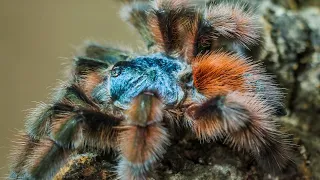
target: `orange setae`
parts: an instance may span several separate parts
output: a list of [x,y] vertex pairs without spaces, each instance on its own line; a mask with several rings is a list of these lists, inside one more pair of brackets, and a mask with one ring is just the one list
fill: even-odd
[[231,91],[245,91],[246,88],[244,76],[246,72],[249,72],[251,68],[250,63],[247,63],[245,59],[241,59],[241,57],[235,55],[224,53],[213,53],[199,56],[194,59],[193,71],[193,75],[194,85],[198,91],[208,97],[213,97],[219,95],[225,95]]
[[120,148],[124,157],[130,162],[134,164],[142,164],[153,161],[161,156],[164,151],[164,148],[168,141],[166,132],[159,124],[154,126],[143,127],[135,126],[130,126],[124,131],[120,135]]

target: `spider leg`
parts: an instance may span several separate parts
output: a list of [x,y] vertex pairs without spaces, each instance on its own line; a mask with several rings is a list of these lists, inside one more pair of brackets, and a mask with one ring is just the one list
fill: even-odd
[[195,15],[195,10],[185,1],[181,1],[173,0],[175,1],[161,0],[155,1],[151,13],[150,11],[149,23],[153,36],[156,42],[159,49],[164,52],[168,55],[173,56],[181,56],[183,53],[183,45],[185,37],[185,27]]
[[[79,54],[77,55],[83,58],[92,59],[99,61],[102,61],[110,65],[110,64],[114,64],[119,61],[126,61],[131,54],[132,54],[130,51],[118,48],[114,48],[114,46],[103,46],[93,42],[87,42],[83,48],[81,48]],[[77,63],[74,65],[77,66]]]
[[136,28],[146,43],[149,50],[154,50],[161,51],[167,54],[167,55],[179,57],[183,54],[183,48],[186,30],[185,26],[189,26],[189,23],[193,21],[196,15],[196,10],[185,0],[181,1],[175,0],[158,0],[146,2],[145,1],[135,2],[128,0],[129,3],[123,8],[122,12],[122,16],[124,20],[128,22]]
[[253,62],[249,59],[229,53],[217,52],[197,56],[193,61],[193,82],[196,89],[207,97],[214,97],[218,95],[226,95],[229,91],[251,92],[258,95],[260,99],[269,104],[273,109],[273,115],[282,116],[286,114],[285,110],[282,104],[283,96],[278,86],[274,82],[273,77],[265,73],[265,69],[262,68],[261,65]]
[[210,5],[197,9],[190,3],[186,1],[170,0],[156,0],[152,3],[140,2],[134,2],[124,7],[122,15],[124,19],[135,27],[142,36],[146,43],[148,48],[155,45],[159,50],[171,56],[184,58],[187,62],[191,63],[196,56],[218,50],[235,52],[241,55],[258,56],[253,52],[249,52],[248,49],[252,49],[259,50],[258,45],[260,45],[262,40],[261,37],[262,32],[256,16],[254,15],[253,10],[249,8],[244,4],[219,3],[221,4],[210,3]]
[[75,57],[73,63],[73,67],[71,71],[71,76],[73,76],[72,83],[78,84],[86,92],[87,96],[91,97],[93,89],[100,83],[103,81],[104,76],[105,72],[109,67],[117,62],[122,61],[126,61],[131,55],[131,53],[125,50],[118,49],[110,47],[101,46],[95,43],[87,43],[87,45],[79,52],[79,56]]
[[256,47],[257,44],[260,44],[261,38],[261,28],[256,17],[251,9],[245,10],[246,6],[244,5],[227,3],[214,4],[214,3],[206,7],[202,12],[197,14],[186,32],[186,39],[184,51],[186,55],[186,59],[190,61],[199,54],[204,54],[216,50],[230,51],[239,53],[241,55],[248,55],[247,51],[248,47]]
[[27,159],[25,168],[29,175],[25,177],[32,179],[47,179],[53,176],[61,166],[66,160],[71,152],[69,149],[65,149],[54,143],[52,140],[48,139],[43,139],[36,143],[36,144],[32,151],[32,153],[28,155],[28,159]]
[[44,138],[40,140],[34,139],[26,134],[19,134],[19,140],[15,149],[11,154],[13,160],[11,166],[12,171],[8,178],[11,179],[39,179],[52,176],[55,172],[68,156],[71,152],[70,150],[61,148],[51,140],[47,138]]
[[274,172],[285,168],[291,160],[292,143],[287,134],[280,131],[277,122],[273,120],[271,114],[272,108],[269,107],[258,97],[251,94],[245,94],[238,92],[234,92],[224,96],[218,96],[210,99],[200,105],[195,106],[188,110],[189,121],[196,135],[201,140],[219,139],[223,137],[227,137],[225,142],[238,151],[244,151],[253,155],[259,164],[266,169]]
[[222,3],[217,5],[209,6],[205,14],[205,18],[210,22],[216,35],[220,36],[220,35],[226,38],[237,41],[244,46],[251,45],[259,42],[260,35],[260,31],[261,29],[259,23],[257,22],[257,18],[253,13],[251,9],[245,10],[246,6],[238,4],[224,4]]
[[[64,111],[56,112],[54,117],[55,119],[52,123],[50,127],[50,135],[54,141],[59,144],[67,145],[68,142],[72,142],[74,143],[69,145],[72,147],[77,147],[76,142],[82,145],[104,149],[112,148],[113,144],[113,139],[116,135],[116,130],[112,128],[118,125],[121,119],[108,115],[102,112],[98,106],[82,92],[77,86],[72,86],[66,89],[66,94],[62,100],[63,105],[67,106],[71,109]],[[81,142],[77,142],[76,138],[82,141]]]
[[148,49],[151,49],[155,44],[155,42],[151,33],[150,28],[148,25],[148,13],[151,9],[151,4],[147,2],[130,2],[122,8],[121,13],[121,15],[122,19],[130,24],[135,27],[142,38],[145,42]]
[[258,164],[262,167],[271,171],[272,172],[276,172],[283,169],[288,165],[292,165],[293,162],[292,159],[293,142],[289,134],[280,131],[278,122],[272,119],[273,118],[271,113],[272,109],[257,96],[253,96],[249,94],[241,95],[237,93],[233,93],[228,95],[229,103],[243,104],[246,109],[251,109],[245,114],[249,117],[248,122],[245,127],[238,131],[230,131],[227,136],[226,143],[232,147],[237,150],[243,150],[252,154],[257,160]]
[[[106,151],[116,146],[115,140],[118,132],[114,127],[119,125],[121,119],[102,113],[98,108],[90,99],[86,97],[84,93],[76,86],[73,86],[66,88],[64,97],[58,102],[46,108],[46,111],[42,112],[38,115],[34,116],[35,118],[28,121],[27,126],[28,140],[24,142],[25,146],[20,152],[24,151],[25,156],[17,160],[12,169],[17,174],[21,173],[32,178],[50,178],[56,173],[60,166],[65,160],[65,158],[60,159],[60,157],[65,157],[67,156],[66,152],[70,152],[75,149],[84,149],[88,148]],[[21,169],[26,169],[26,172],[21,172]]]
[[36,144],[36,143],[40,141],[32,138],[28,135],[24,133],[20,132],[17,136],[18,136],[13,148],[15,150],[10,152],[11,164],[10,163],[11,169],[13,171],[10,172],[9,179],[21,179],[24,173],[25,173],[25,169],[24,168],[27,164],[26,162],[28,155],[32,153],[32,151]]
[[130,108],[127,113],[127,119],[121,128],[123,131],[120,133],[119,138],[120,159],[117,170],[118,175],[120,179],[128,179],[132,180],[139,179],[146,179],[146,176],[151,167],[165,152],[165,148],[169,142],[167,131],[161,124],[163,114],[161,101],[154,95],[144,93],[135,98]]
[[106,79],[106,75],[114,63],[121,61],[128,61],[132,55],[132,53],[128,51],[120,49],[116,49],[111,47],[104,47],[94,43],[89,43],[79,54],[79,56],[74,58],[73,67],[71,71],[72,81],[71,79],[71,84],[77,84],[84,92],[88,97],[94,99],[92,100],[98,104],[108,104],[107,101],[110,100],[107,92],[106,91],[108,82]]
[[[263,167],[271,170],[282,169],[290,162],[290,152],[292,148],[292,144],[289,140],[288,135],[280,131],[277,123],[272,119],[277,113],[277,109],[274,105],[278,102],[281,94],[274,84],[263,73],[259,67],[252,63],[249,63],[237,56],[223,53],[214,53],[206,55],[200,56],[194,59],[193,74],[193,78],[195,89],[206,97],[192,104],[186,111],[187,120],[197,137],[201,140],[206,140],[219,139],[223,137],[227,137],[226,143],[238,150],[243,150],[253,155]],[[269,93],[274,95],[269,96]]]
[[[100,139],[94,138],[96,132],[97,133],[94,129],[97,128],[97,130],[104,130],[101,132],[97,131],[106,135],[111,132],[110,136],[115,131],[111,128],[119,123],[120,119],[106,114],[101,112],[100,108],[97,104],[87,97],[85,93],[76,85],[72,85],[72,86],[65,88],[62,93],[62,98],[57,102],[51,105],[41,105],[45,107],[38,109],[30,116],[32,116],[27,123],[26,128],[29,135],[34,138],[37,139],[50,135],[54,141],[55,139],[57,143],[67,145],[63,142],[69,142],[72,138],[72,133],[68,135],[63,133],[69,133],[71,130],[76,132],[79,125],[81,124],[83,130],[83,128],[87,131],[80,132],[84,138],[93,136],[91,141],[87,140],[85,144],[89,143],[94,146],[99,145],[95,143],[100,141],[98,140]],[[106,141],[108,136],[106,138],[103,142],[108,144]],[[100,138],[101,136],[95,136]],[[71,147],[75,147],[72,144]]]
[[[113,128],[119,125],[121,119],[107,114],[103,107],[94,100],[91,95],[93,90],[98,84],[102,83],[103,72],[107,69],[111,63],[128,57],[120,55],[113,57],[112,54],[125,54],[125,52],[118,50],[93,45],[89,45],[86,49],[86,57],[80,57],[75,59],[72,77],[74,77],[68,85],[63,85],[54,97],[52,104],[41,104],[30,114],[26,124],[26,134],[21,136],[20,144],[23,144],[14,153],[22,155],[13,158],[13,162],[11,167],[12,177],[21,178],[25,178],[50,179],[63,163],[70,152],[79,149],[84,149],[89,148],[100,151],[107,151],[116,146],[115,140],[119,131]],[[112,55],[113,59],[108,57]],[[103,59],[94,59],[99,57]]]

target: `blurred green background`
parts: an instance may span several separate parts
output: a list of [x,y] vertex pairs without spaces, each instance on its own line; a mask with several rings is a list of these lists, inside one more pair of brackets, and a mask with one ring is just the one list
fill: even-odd
[[120,4],[115,1],[109,0],[83,1],[85,0],[70,0],[66,1],[62,0],[51,1],[35,0],[30,1],[6,0],[0,0],[0,63],[1,83],[0,90],[1,100],[0,141],[0,177],[4,178],[8,171],[8,154],[17,131],[23,129],[24,123],[24,119],[28,109],[35,107],[36,102],[44,101],[47,102],[48,95],[51,91],[58,83],[60,79],[64,80],[65,63],[70,63],[71,59],[75,52],[77,47],[82,44],[85,40],[93,40],[102,43],[113,43],[128,46],[136,47],[138,36],[135,32],[120,19],[119,14]]

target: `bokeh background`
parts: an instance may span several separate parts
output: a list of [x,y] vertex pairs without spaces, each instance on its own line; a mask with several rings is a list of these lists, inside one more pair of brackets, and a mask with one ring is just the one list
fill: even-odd
[[114,44],[136,47],[138,36],[126,23],[122,21],[119,15],[120,3],[112,0],[98,0],[94,1],[76,0],[70,0],[66,1],[62,0],[51,1],[35,0],[30,1],[6,0],[0,0],[0,92],[0,169],[0,177],[4,178],[8,171],[8,154],[16,133],[24,127],[24,119],[28,109],[35,107],[36,103],[42,101],[47,102],[48,95],[54,87],[58,84],[59,80],[65,79],[64,72],[66,63],[69,64],[77,47],[87,40],[93,40],[102,43]]

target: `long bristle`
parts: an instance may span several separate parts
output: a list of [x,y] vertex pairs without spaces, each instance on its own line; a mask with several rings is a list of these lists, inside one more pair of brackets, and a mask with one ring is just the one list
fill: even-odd
[[246,62],[246,61],[237,56],[229,54],[223,53],[213,53],[205,55],[195,58],[193,68],[193,75],[194,85],[198,91],[208,97],[213,97],[219,95],[225,95],[231,91],[245,91],[245,81],[244,77],[245,73],[249,71],[251,67]]
[[163,106],[160,100],[154,95],[145,94],[141,94],[132,101],[131,108],[127,111],[128,119],[128,123],[131,125],[136,125],[144,127],[151,123],[158,122],[162,120],[162,110]]
[[210,22],[205,19],[204,18],[204,14],[199,11],[195,11],[194,15],[190,16],[189,17],[189,23],[186,23],[185,28],[185,38],[183,49],[184,57],[188,63],[192,63],[193,59],[199,55],[208,53],[213,50],[212,49],[212,45],[214,41],[216,38],[214,35],[214,30],[210,23]]
[[275,115],[282,116],[286,114],[284,107],[282,103],[282,102],[284,98],[284,93],[282,93],[281,89],[274,81],[274,77],[266,73],[266,71],[262,66],[261,64],[252,64],[251,68],[252,67],[250,71],[249,71],[245,74],[246,86],[247,91],[250,92],[254,93],[261,99],[266,103],[273,109],[273,113],[271,114]]
[[127,114],[128,115],[127,120],[120,128],[122,131],[119,136],[119,148],[121,153],[120,157],[120,161],[117,169],[119,177],[122,179],[143,179],[150,168],[150,166],[164,154],[165,148],[168,144],[168,135],[166,129],[158,122],[162,121],[162,104],[155,95],[152,95],[144,93],[135,98]]
[[151,7],[150,3],[142,2],[134,2],[124,6],[121,11],[121,15],[122,19],[129,23],[136,28],[139,33],[145,42],[147,46],[147,48],[150,48],[155,45],[155,43],[148,24],[148,14],[151,9]]
[[26,126],[25,124],[27,134],[29,134],[32,138],[39,139],[48,134],[50,128],[49,124],[51,117],[53,113],[52,108],[52,106],[44,103],[39,103],[36,108],[33,108],[29,113],[27,117]]
[[78,123],[82,118],[82,116],[77,115],[73,113],[63,113],[65,114],[60,114],[55,117],[53,122],[52,122],[50,130],[51,130],[50,135],[50,136],[55,143],[59,144],[59,146],[66,148],[74,148],[75,144],[79,144],[78,136],[79,132],[81,129]]
[[217,97],[209,100],[208,101],[198,105],[194,105],[188,108],[186,112],[187,112],[186,116],[187,120],[194,132],[198,139],[208,141],[212,139],[215,139],[223,137],[224,133],[223,125],[221,119],[221,115],[219,112],[218,107],[218,103],[220,103],[221,97]]
[[292,144],[287,134],[283,133],[279,130],[278,123],[272,119],[273,110],[264,100],[259,98],[259,96],[248,93],[244,94],[238,93],[233,93],[227,96],[229,103],[233,103],[231,102],[242,104],[249,112],[250,117],[250,121],[246,123],[246,127],[238,131],[228,133],[226,141],[229,144],[234,148],[238,150],[244,150],[252,154],[257,160],[259,164],[269,170],[275,171],[283,169],[291,160]]
[[94,72],[90,73],[83,77],[83,80],[81,84],[80,85],[83,89],[85,93],[89,96],[91,96],[91,94],[95,87],[103,81],[103,79],[101,75],[97,72]]
[[186,15],[187,12],[190,13],[187,6],[188,4],[184,1],[174,1],[162,0],[158,0],[153,4],[155,4],[152,11],[149,19],[149,23],[150,27],[159,49],[169,55],[181,54],[182,48],[183,38],[183,26],[186,22],[188,17]]
[[210,6],[209,7],[205,14],[205,18],[210,22],[217,36],[222,35],[223,37],[230,38],[237,41],[245,46],[254,44],[258,42],[260,37],[260,27],[256,17],[251,10],[244,11],[246,5],[221,3],[221,4]]
[[203,20],[203,15],[199,11],[192,16],[190,18],[190,23],[185,24],[186,32],[185,39],[183,49],[184,57],[188,63],[191,63],[196,56],[207,53],[211,50],[212,41],[214,40],[213,29],[209,23],[204,19]]
[[130,50],[126,48],[116,46],[118,45],[112,44],[104,46],[98,43],[90,41],[86,41],[84,45],[78,49],[77,56],[78,57],[90,59],[104,62],[106,64],[114,64],[119,61],[124,61],[132,54],[131,50]]
[[292,143],[288,137],[288,135],[280,131],[277,123],[272,119],[274,110],[265,100],[260,98],[257,94],[251,93],[232,92],[225,96],[212,98],[198,105],[194,105],[187,110],[189,120],[196,135],[201,140],[214,140],[222,137],[226,137],[225,142],[238,151],[244,151],[253,155],[261,166],[268,170],[274,171],[283,169],[287,164],[291,162]]
[[28,166],[26,160],[27,162],[28,157],[37,143],[39,141],[34,139],[28,135],[24,133],[20,133],[16,136],[18,136],[14,145],[13,151],[11,151],[10,156],[10,160],[11,164],[10,165],[11,173],[14,174],[19,177],[23,177],[25,173],[27,173],[26,169],[24,167]]
[[167,142],[167,132],[163,127],[159,126],[149,126],[148,128],[133,126],[125,128],[125,132],[121,133],[120,138],[121,143],[120,144],[120,148],[123,155],[128,161],[134,164],[143,164],[154,161],[159,158],[164,151],[164,146]]
[[245,92],[250,92],[255,94],[265,101],[267,103],[274,109],[273,115],[285,115],[285,111],[282,102],[284,96],[277,84],[274,83],[273,77],[267,74],[265,70],[260,63],[255,63],[248,59],[246,59],[236,55],[219,52],[220,53],[214,53],[198,56],[192,61],[193,65],[193,77],[194,85],[198,91],[207,97],[214,97],[218,95],[225,95],[230,92],[236,91]]
[[231,132],[236,132],[246,127],[247,123],[249,123],[251,118],[249,111],[246,106],[241,103],[237,102],[231,102],[229,99],[230,93],[226,96],[218,96],[210,99],[204,102],[200,102],[200,104],[194,105],[187,109],[187,114],[189,117],[189,121],[191,121],[192,127],[196,135],[200,140],[204,140],[208,141],[218,139],[216,138],[221,138]]
[[36,145],[33,149],[32,153],[29,154],[24,168],[25,168],[30,174],[29,178],[42,179],[51,179],[59,169],[62,164],[66,161],[68,156],[70,153],[70,151],[59,147],[52,141],[48,139],[44,139],[39,142]]

